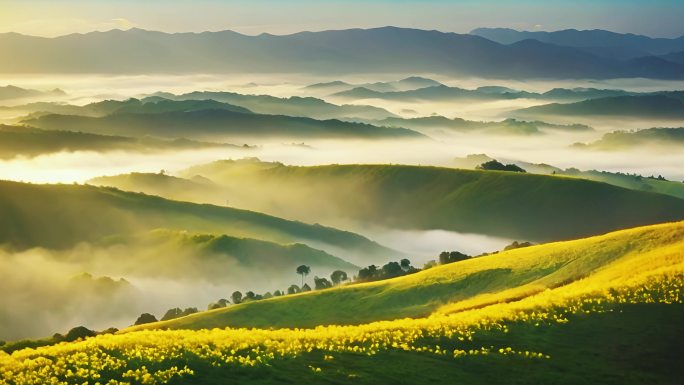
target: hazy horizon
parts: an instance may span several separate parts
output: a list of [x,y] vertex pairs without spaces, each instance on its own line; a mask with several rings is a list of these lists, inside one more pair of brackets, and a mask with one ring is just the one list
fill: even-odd
[[[166,32],[197,32],[231,30],[250,35],[265,33],[281,35],[304,31],[313,31],[391,26],[465,33],[480,27],[512,28],[518,30],[541,31],[603,29],[619,33],[632,33],[655,37],[679,37],[684,35],[684,28],[680,22],[684,17],[684,10],[673,0],[658,0],[649,2],[604,0],[596,1],[562,1],[546,2],[538,0],[512,1],[433,0],[429,1],[406,0],[402,1],[377,0],[367,1],[354,1],[330,0],[319,1],[297,0],[286,4],[273,0],[246,1],[242,0],[228,1],[203,0],[199,1],[109,1],[105,0],[89,1],[76,0],[56,1],[31,0],[21,2],[2,0],[0,4],[7,12],[0,12],[0,32],[15,32],[30,35],[51,37],[84,32],[136,28]],[[650,23],[657,18],[658,23]]]

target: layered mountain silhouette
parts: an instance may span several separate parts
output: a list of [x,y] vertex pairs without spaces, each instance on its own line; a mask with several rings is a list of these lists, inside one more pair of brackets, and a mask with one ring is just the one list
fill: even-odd
[[3,54],[0,72],[11,73],[121,73],[130,74],[153,73],[289,73],[334,74],[375,73],[430,73],[454,75],[468,75],[497,78],[612,78],[622,77],[684,78],[684,66],[659,58],[643,61],[626,60],[622,58],[600,56],[595,52],[528,39],[505,45],[479,36],[391,27],[298,33],[280,36],[266,34],[247,36],[232,31],[171,34],[137,29],[74,34],[53,38],[36,37],[10,33],[0,35],[0,50]]
[[577,48],[594,55],[608,58],[625,60],[638,58],[646,56],[658,56],[684,50],[684,36],[675,39],[661,38],[653,38],[641,35],[629,34],[623,34],[602,30],[582,30],[570,29],[552,32],[540,31],[521,31],[505,28],[477,28],[470,33],[503,44],[512,44],[530,39],[545,43]]

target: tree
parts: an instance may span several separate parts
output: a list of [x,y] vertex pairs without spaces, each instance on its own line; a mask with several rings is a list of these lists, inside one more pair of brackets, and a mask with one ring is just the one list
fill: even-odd
[[183,311],[179,308],[172,308],[167,311],[161,319],[161,321],[164,321],[174,319],[182,316],[183,315]]
[[187,308],[183,311],[182,316],[185,316],[199,312],[197,311],[199,310],[195,307],[190,307],[188,308]]
[[275,297],[280,296],[284,295],[283,294],[280,290],[277,290],[273,292],[273,296]]
[[[65,340],[70,342],[75,341],[79,339],[84,339],[88,337],[92,337],[96,335],[96,332],[87,328],[83,326],[79,326],[73,328],[69,330],[64,338]],[[156,318],[155,321],[156,323]]]
[[316,290],[320,290],[332,287],[331,283],[328,279],[324,278],[320,278],[316,276],[317,277],[314,277],[315,288]]
[[405,271],[408,271],[411,267],[411,263],[409,259],[408,259],[405,258],[400,260],[400,264],[401,268]]
[[453,251],[449,252],[445,251],[439,254],[439,263],[441,264],[445,264],[466,260],[472,257],[470,257],[470,256],[457,251]]
[[512,250],[514,249],[528,247],[534,245],[530,242],[521,242],[515,241],[510,244],[504,247],[503,251]]
[[287,294],[295,294],[301,292],[301,290],[299,286],[292,284],[287,290]]
[[238,304],[242,302],[243,295],[242,294],[240,291],[236,291],[232,293],[231,298],[231,299],[234,304]]
[[520,172],[525,173],[526,171],[520,167],[514,164],[509,164],[505,165],[495,160],[491,160],[480,165],[476,167],[476,169],[485,170],[509,171],[516,172]]
[[361,281],[371,281],[377,278],[377,266],[373,265],[371,265],[367,267],[360,270],[357,276],[358,280]]
[[382,266],[382,274],[384,278],[390,278],[397,277],[403,275],[404,271],[398,262],[390,262]]
[[311,271],[310,267],[305,265],[301,265],[297,267],[296,272],[298,274],[302,276],[302,285],[304,285],[304,277],[310,273]]
[[336,270],[332,272],[330,277],[333,284],[337,285],[344,281],[348,280],[348,276],[346,272],[340,270]]
[[134,325],[139,325],[156,322],[158,321],[155,316],[149,313],[142,313],[135,322]]
[[272,296],[274,295],[269,292],[265,292],[267,293],[263,294],[262,298],[264,299],[268,299],[274,297]]
[[307,284],[304,284],[302,287],[301,291],[304,292],[306,292],[311,291],[311,287]]
[[226,299],[222,298],[217,301],[221,306],[222,307],[226,307],[231,302]]
[[256,300],[256,295],[254,292],[250,291],[248,291],[247,293],[246,291],[243,301],[252,301]]

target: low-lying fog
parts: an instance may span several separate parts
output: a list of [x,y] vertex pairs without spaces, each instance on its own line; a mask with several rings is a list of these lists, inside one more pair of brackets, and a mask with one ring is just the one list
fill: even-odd
[[150,153],[109,152],[105,153],[88,152],[60,153],[39,156],[31,159],[21,158],[0,161],[0,179],[42,183],[82,183],[94,177],[132,172],[158,172],[163,169],[170,173],[198,164],[229,158],[257,157],[265,161],[277,161],[292,165],[344,164],[365,163],[388,163],[455,167],[454,158],[483,153],[495,158],[549,164],[562,168],[576,167],[583,170],[590,169],[651,175],[662,175],[671,180],[684,181],[684,151],[662,151],[643,147],[621,151],[603,152],[570,148],[570,144],[580,141],[590,141],[598,138],[597,133],[568,134],[563,133],[534,136],[501,136],[461,134],[445,140],[329,141],[312,141],[303,146],[293,143],[272,142],[259,143],[257,148],[246,150],[232,148]]
[[[158,172],[163,169],[172,174],[190,166],[220,159],[252,157],[294,165],[373,163],[455,166],[454,158],[483,153],[495,158],[549,164],[562,168],[593,169],[650,175],[662,175],[671,180],[684,181],[684,151],[664,151],[641,147],[631,150],[608,152],[588,151],[569,147],[572,143],[595,141],[609,130],[663,126],[661,122],[626,120],[604,120],[581,118],[564,123],[584,122],[598,131],[578,132],[551,131],[538,135],[453,134],[425,140],[313,140],[309,141],[261,139],[251,141],[252,149],[227,148],[148,153],[112,152],[67,152],[0,161],[0,179],[42,183],[82,183],[97,176],[136,172]],[[81,324],[98,329],[130,325],[141,312],[151,312],[160,317],[167,308],[195,306],[203,310],[209,302],[228,296],[235,289],[263,292],[274,289],[273,283],[298,282],[295,274],[274,280],[270,276],[262,282],[210,282],[199,279],[183,280],[137,275],[112,265],[84,265],[82,260],[42,250],[18,253],[0,252],[0,294],[0,339],[46,336]],[[199,90],[216,90],[279,96],[306,95],[301,87],[317,82],[337,80],[359,83],[402,79],[402,75],[316,79],[309,76],[262,76],[219,77],[207,75],[185,76],[33,76],[0,77],[0,85],[10,84],[26,88],[44,90],[62,88],[68,95],[56,101],[83,104],[109,98],[121,99],[159,91],[181,93]],[[419,267],[443,250],[458,250],[471,254],[495,251],[507,245],[512,240],[473,234],[462,234],[440,230],[412,231],[389,229],[367,229],[361,233],[382,244],[410,255],[413,263]],[[541,103],[537,100],[520,100],[479,103],[396,103],[368,100],[368,104],[374,104],[406,117],[425,116],[433,114],[470,119],[502,120],[513,109]],[[449,85],[470,88],[487,85],[497,85],[531,91],[545,91],[555,87],[617,88],[635,91],[648,91],[684,89],[684,82],[669,82],[640,79],[601,81],[512,81],[472,79],[449,79],[424,75]],[[114,282],[104,281],[105,291],[98,292],[86,277],[74,284],[71,276],[90,272],[94,277],[113,276]],[[0,101],[3,105],[19,105],[27,100]],[[16,116],[6,112],[0,117],[13,121]],[[130,284],[118,282],[123,276]]]

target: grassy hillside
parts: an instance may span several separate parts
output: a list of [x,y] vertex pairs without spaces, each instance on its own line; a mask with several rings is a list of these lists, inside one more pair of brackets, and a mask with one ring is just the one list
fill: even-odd
[[[567,176],[607,183],[616,186],[634,190],[658,193],[684,199],[684,183],[677,181],[661,180],[654,176],[651,177],[625,173],[593,170],[580,170],[576,168],[568,168],[564,169],[543,163],[533,163],[522,161],[505,159],[503,163],[512,163],[519,166],[529,173],[545,175],[550,175]],[[459,168],[474,169],[483,163],[490,161],[494,159],[484,154],[470,154],[465,157],[459,157],[454,159],[454,166]]]
[[[0,355],[0,379],[9,384],[48,383],[59,379],[71,384],[97,380],[166,384],[214,384],[228,381],[265,384],[300,383],[419,383],[526,384],[533,383],[575,384],[586,381],[596,384],[678,384],[682,376],[680,346],[684,337],[678,321],[684,313],[682,290],[684,279],[684,222],[621,231],[583,240],[537,246],[445,266],[418,274],[429,280],[411,283],[415,276],[395,279],[381,284],[398,287],[399,295],[410,289],[412,296],[421,296],[432,287],[496,269],[509,269],[508,278],[498,277],[499,284],[462,300],[458,293],[468,289],[452,291],[453,302],[434,311],[429,317],[375,322],[354,326],[319,326],[314,329],[264,329],[148,330],[132,329],[79,341]],[[352,296],[350,305],[341,294],[357,289],[370,294],[376,283],[272,299],[189,316],[174,322],[201,319],[264,305],[277,309],[285,302],[320,320],[321,315],[302,305],[317,305],[317,297],[326,296],[340,306],[365,306]],[[389,289],[381,297],[394,296],[394,301],[384,302],[383,306],[394,306],[409,296],[400,297]],[[147,325],[153,328],[178,326],[171,322]],[[574,254],[555,263],[570,249]],[[377,293],[364,299],[375,300]],[[478,277],[490,283],[496,280]]]
[[223,109],[205,109],[203,110],[179,111],[152,113],[122,113],[99,117],[92,117],[50,114],[24,120],[25,124],[45,129],[58,130],[74,130],[86,132],[112,135],[141,136],[148,135],[173,138],[188,137],[192,139],[211,140],[240,137],[319,138],[419,138],[423,135],[407,129],[379,127],[366,124],[345,122],[337,120],[316,120],[308,118],[277,115],[264,115],[236,112]]
[[150,138],[135,138],[119,136],[102,135],[78,132],[55,130],[43,130],[30,127],[0,125],[0,159],[10,159],[18,156],[33,157],[40,155],[59,152],[94,151],[104,152],[109,151],[134,151],[138,152],[208,148],[237,147],[233,145],[216,143],[202,142],[185,139],[166,140]]
[[117,271],[120,275],[131,274],[147,277],[194,280],[195,285],[231,283],[236,287],[241,286],[258,291],[260,281],[264,291],[278,289],[283,290],[298,279],[294,273],[297,266],[304,264],[310,266],[315,275],[326,276],[337,268],[351,273],[357,271],[358,267],[324,251],[316,249],[301,243],[282,244],[255,239],[216,234],[199,233],[165,230],[156,230],[149,232],[126,236],[110,237],[94,244],[97,248],[110,251],[110,255],[115,255],[121,263],[128,262],[136,268],[131,272]]
[[502,252],[461,262],[440,266],[411,275],[389,280],[360,284],[239,305],[145,326],[145,328],[198,329],[221,327],[311,327],[329,324],[356,324],[409,317],[425,317],[435,312],[448,313],[480,308],[488,305],[521,300],[552,289],[571,292],[575,289],[564,286],[577,281],[574,287],[586,290],[598,285],[606,285],[614,280],[644,273],[625,270],[628,266],[638,266],[645,271],[669,268],[671,264],[684,265],[684,222],[680,222],[621,231],[584,239],[542,245]]
[[[662,195],[624,189],[606,184],[575,178],[491,171],[463,170],[433,167],[390,165],[337,165],[306,167],[285,166],[277,163],[260,163],[255,160],[229,161],[216,162],[190,168],[180,175],[187,177],[203,176],[220,185],[228,186],[223,197],[240,206],[288,217],[334,224],[351,222],[409,229],[439,229],[487,234],[538,241],[576,238],[617,229],[680,219],[684,218],[684,200]],[[234,178],[240,178],[241,184],[230,183]]]
[[335,255],[343,256],[347,254],[389,257],[393,252],[359,235],[326,227],[287,220],[255,212],[232,208],[172,201],[157,197],[125,192],[115,189],[73,185],[39,185],[0,181],[0,212],[4,213],[0,219],[0,243],[6,243],[23,248],[36,247],[63,248],[72,246],[80,242],[95,241],[115,235],[129,235],[158,228],[224,234],[239,237],[253,238],[280,243],[302,242],[327,250],[333,249]]

